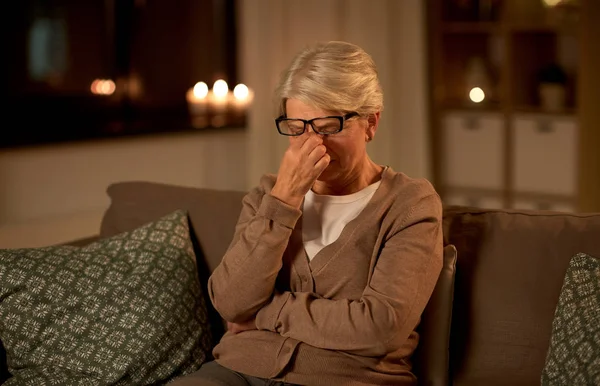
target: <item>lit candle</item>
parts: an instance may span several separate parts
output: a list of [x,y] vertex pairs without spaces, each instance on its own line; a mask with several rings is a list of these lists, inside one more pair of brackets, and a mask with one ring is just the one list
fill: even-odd
[[240,114],[245,112],[253,98],[253,94],[246,85],[242,84],[237,84],[233,91],[233,103],[236,113]]
[[203,82],[199,82],[194,85],[194,87],[189,89],[186,94],[186,99],[188,103],[188,106],[192,115],[204,115],[206,112],[208,102],[207,97],[209,92],[207,84]]
[[98,95],[111,95],[115,92],[116,88],[114,81],[107,79],[97,79],[92,82],[90,89],[92,93]]
[[228,86],[225,80],[220,79],[215,81],[213,85],[213,89],[209,93],[209,101],[215,113],[220,114],[224,113],[227,109],[230,94]]

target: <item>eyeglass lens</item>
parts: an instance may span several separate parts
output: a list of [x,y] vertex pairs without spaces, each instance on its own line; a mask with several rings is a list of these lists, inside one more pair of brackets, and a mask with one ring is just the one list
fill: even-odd
[[[340,131],[340,120],[336,118],[316,118],[311,121],[314,131],[320,134],[331,134]],[[294,135],[298,135],[303,133],[305,128],[305,123],[301,120],[289,119],[291,120],[284,120],[280,122],[279,127],[282,132],[286,134]]]

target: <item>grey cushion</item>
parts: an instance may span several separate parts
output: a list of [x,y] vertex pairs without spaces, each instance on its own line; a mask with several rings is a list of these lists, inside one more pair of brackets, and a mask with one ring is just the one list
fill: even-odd
[[236,224],[242,208],[242,202],[245,192],[195,188],[148,182],[127,181],[110,185],[107,190],[110,200],[110,205],[104,215],[99,236],[105,238],[137,227],[179,209],[187,211],[191,225],[191,233],[197,259],[199,278],[203,288],[213,337],[217,342],[225,331],[224,322],[208,298],[206,288],[208,277],[220,262],[233,237]]
[[545,386],[555,386],[572,384],[577,385],[600,385],[600,259],[580,252],[572,258],[566,273],[552,325],[552,333],[550,345],[542,374],[541,383]]
[[55,246],[40,248],[0,250],[0,337],[6,348],[9,371],[13,374],[5,385],[42,384],[79,385],[86,384],[131,385],[164,383],[177,376],[195,371],[210,355],[212,344],[204,300],[198,277],[186,212],[177,211],[141,227],[88,245],[82,248],[71,246]]

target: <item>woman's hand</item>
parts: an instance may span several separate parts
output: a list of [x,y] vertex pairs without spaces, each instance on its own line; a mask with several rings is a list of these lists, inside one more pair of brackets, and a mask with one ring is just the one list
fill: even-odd
[[255,322],[255,318],[253,318],[249,320],[242,323],[237,323],[227,322],[227,330],[235,334],[237,334],[244,331],[251,330],[257,330],[257,328]]
[[330,160],[330,156],[326,153],[326,148],[322,143],[322,138],[315,134],[310,133],[306,137],[306,141],[297,140],[293,140],[283,156],[278,173],[277,180],[271,192],[273,196],[290,205],[299,208],[305,195],[311,188],[316,180],[329,164]]

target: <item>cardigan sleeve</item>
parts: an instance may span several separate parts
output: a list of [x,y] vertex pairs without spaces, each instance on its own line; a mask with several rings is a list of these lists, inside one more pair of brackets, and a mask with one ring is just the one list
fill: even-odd
[[260,308],[271,299],[277,276],[282,265],[282,257],[288,243],[292,230],[301,214],[301,211],[286,204],[265,192],[263,188],[255,188],[243,198],[243,206],[232,241],[221,262],[208,279],[208,294],[215,308],[225,320],[232,322],[241,322],[253,317]]
[[268,304],[257,313],[256,324],[259,329],[270,330],[319,348],[344,351],[365,356],[380,356],[395,351],[403,345],[419,322],[422,313],[433,291],[441,270],[443,259],[443,250],[441,216],[441,203],[438,195],[434,193],[423,198],[413,205],[401,226],[387,240],[379,256],[369,283],[358,300],[336,299],[325,299],[308,292],[290,292],[276,293]]

